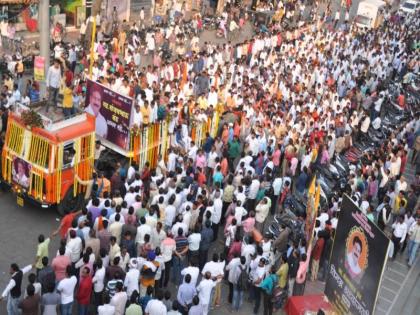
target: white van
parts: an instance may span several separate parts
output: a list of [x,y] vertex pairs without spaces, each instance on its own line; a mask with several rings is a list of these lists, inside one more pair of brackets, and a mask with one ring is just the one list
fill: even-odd
[[360,2],[358,7],[357,14],[355,18],[355,24],[360,28],[376,28],[383,23],[384,15],[384,11],[386,4],[384,1],[378,0],[366,0]]
[[418,0],[407,0],[400,5],[399,11],[403,14],[413,14],[417,13],[420,9],[420,1]]

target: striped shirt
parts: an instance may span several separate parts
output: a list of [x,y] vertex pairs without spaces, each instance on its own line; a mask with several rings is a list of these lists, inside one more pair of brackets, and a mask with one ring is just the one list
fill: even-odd
[[188,247],[188,239],[186,237],[182,236],[179,236],[175,238],[176,247],[176,251],[178,252],[182,252],[184,249]]

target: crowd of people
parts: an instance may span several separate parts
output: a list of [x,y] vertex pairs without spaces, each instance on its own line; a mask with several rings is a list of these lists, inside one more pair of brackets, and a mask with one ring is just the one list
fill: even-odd
[[[168,118],[171,136],[168,152],[159,157],[157,163],[117,165],[114,173],[108,179],[100,169],[87,182],[77,178],[86,188],[84,207],[63,217],[59,227],[50,237],[40,236],[34,264],[21,269],[16,263],[10,264],[11,279],[0,299],[7,298],[8,315],[43,313],[68,315],[76,305],[79,314],[149,314],[206,314],[228,301],[233,311],[241,311],[245,299],[253,305],[253,313],[271,314],[283,306],[287,296],[304,295],[306,281],[325,280],[342,194],[349,194],[367,216],[391,236],[394,245],[393,258],[407,248],[407,261],[410,266],[414,263],[420,242],[419,184],[420,144],[420,125],[417,113],[365,157],[362,167],[351,172],[345,186],[320,208],[313,239],[292,239],[292,231],[284,225],[276,238],[267,230],[273,215],[285,212],[285,200],[292,195],[304,196],[317,168],[327,166],[336,156],[347,150],[381,121],[388,83],[393,80],[405,80],[419,69],[419,58],[410,46],[419,23],[416,18],[395,24],[390,18],[379,28],[361,32],[351,25],[337,29],[324,27],[320,21],[308,24],[303,30],[280,31],[279,22],[274,22],[266,33],[259,33],[243,42],[215,44],[210,41],[201,44],[198,34],[187,44],[171,25],[171,32],[142,33],[134,27],[129,32],[122,31],[108,45],[99,37],[96,44],[92,79],[122,94],[133,97],[136,110],[134,124],[139,128]],[[65,80],[64,108],[72,108],[77,96],[77,107],[82,107],[87,72],[79,72],[76,61],[88,68],[87,53],[78,61],[73,49],[65,59],[60,54],[47,73],[50,106],[55,106],[60,83]],[[217,112],[237,112],[237,119],[223,124],[215,137],[207,134],[200,147],[191,138],[191,126],[201,116],[208,117]],[[57,253],[49,257],[49,242],[56,234],[61,238]],[[415,180],[409,184],[403,175],[409,162],[416,169]],[[167,44],[177,57],[166,61],[158,49]],[[141,59],[147,54],[153,56],[153,64],[142,66]],[[28,273],[29,284],[23,289],[23,276]],[[406,107],[404,97],[398,97],[402,110]],[[221,292],[226,283],[228,292],[225,299]],[[304,214],[297,219],[304,223]]]

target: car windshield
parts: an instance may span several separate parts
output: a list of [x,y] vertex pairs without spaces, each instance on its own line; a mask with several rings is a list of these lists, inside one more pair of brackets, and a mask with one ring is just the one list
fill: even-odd
[[404,2],[403,7],[409,9],[414,9],[415,5],[414,3],[405,3]]
[[370,25],[370,20],[372,20],[368,17],[363,16],[359,15],[355,18],[355,22],[359,24],[362,24],[367,26]]

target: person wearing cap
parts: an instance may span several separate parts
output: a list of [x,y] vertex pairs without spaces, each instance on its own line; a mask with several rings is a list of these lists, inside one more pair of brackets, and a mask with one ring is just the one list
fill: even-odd
[[142,267],[141,269],[140,290],[140,296],[142,296],[146,293],[147,287],[152,286],[150,287],[155,287],[155,276],[157,271],[160,266],[158,262],[155,260],[156,256],[155,252],[156,251],[152,250],[148,252],[147,257],[147,261],[144,262]]
[[137,258],[131,258],[129,262],[129,270],[126,275],[124,282],[124,286],[127,293],[128,297],[131,297],[133,292],[138,291],[136,292],[140,292],[139,288],[139,284],[140,272],[138,268],[138,265]]

